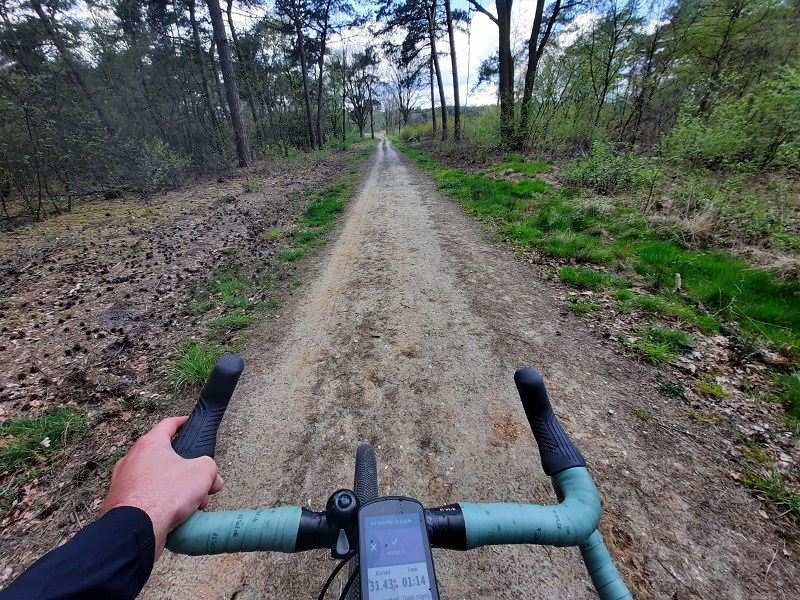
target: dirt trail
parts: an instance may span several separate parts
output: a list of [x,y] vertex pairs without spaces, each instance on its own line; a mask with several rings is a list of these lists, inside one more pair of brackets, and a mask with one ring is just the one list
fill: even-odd
[[[800,595],[800,570],[758,513],[759,504],[725,476],[729,469],[706,446],[724,444],[688,422],[679,407],[654,394],[656,372],[620,355],[591,332],[585,319],[563,313],[558,297],[564,291],[538,277],[506,251],[489,243],[481,227],[438,193],[434,183],[384,142],[378,149],[371,172],[309,288],[284,319],[280,344],[268,348],[257,330],[244,356],[248,365],[222,430],[220,461],[227,488],[213,501],[212,509],[301,504],[320,509],[333,489],[351,484],[354,450],[361,440],[377,446],[381,492],[414,495],[428,505],[461,500],[553,501],[548,479],[543,474],[511,378],[516,366],[531,365],[543,372],[557,412],[586,457],[605,499],[604,532],[623,572],[638,598],[786,598]],[[195,558],[167,555],[157,566],[143,598],[197,599],[314,598],[334,564],[323,552],[303,555],[241,555]],[[464,553],[434,552],[443,598],[595,598],[576,549],[498,547]],[[645,424],[630,414],[634,406],[658,406],[662,419]]]

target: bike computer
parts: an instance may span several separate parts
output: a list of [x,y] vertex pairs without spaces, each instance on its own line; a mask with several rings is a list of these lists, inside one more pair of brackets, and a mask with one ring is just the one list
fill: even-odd
[[384,497],[364,504],[360,509],[358,517],[359,533],[359,568],[362,600],[435,600],[439,598],[423,506],[414,499],[403,497]]

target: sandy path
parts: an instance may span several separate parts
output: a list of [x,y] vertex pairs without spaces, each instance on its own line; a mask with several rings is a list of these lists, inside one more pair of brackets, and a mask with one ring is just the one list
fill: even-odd
[[[489,243],[480,227],[436,191],[435,185],[384,142],[379,148],[371,172],[310,286],[278,326],[264,323],[245,352],[247,367],[223,427],[219,459],[227,487],[214,501],[212,509],[301,504],[320,509],[333,489],[351,485],[354,451],[361,440],[377,446],[381,492],[416,496],[429,506],[459,500],[552,501],[552,493],[542,471],[511,380],[514,368],[528,364],[544,373],[557,412],[589,462],[605,500],[604,531],[637,597],[716,598],[786,598],[800,595],[800,568],[780,551],[782,543],[758,514],[758,503],[726,478],[726,465],[710,459],[710,447],[723,443],[690,424],[680,408],[655,395],[654,371],[619,355],[590,331],[588,321],[562,312],[558,288],[539,278],[506,251]],[[314,598],[334,563],[322,552],[302,555],[242,555],[196,558],[167,556],[157,566],[143,598],[197,599]],[[500,547],[463,553],[436,551],[435,555],[442,598],[595,598],[576,549]],[[629,413],[634,406],[657,406],[661,418],[646,425]],[[281,341],[275,345],[264,342],[272,335]]]

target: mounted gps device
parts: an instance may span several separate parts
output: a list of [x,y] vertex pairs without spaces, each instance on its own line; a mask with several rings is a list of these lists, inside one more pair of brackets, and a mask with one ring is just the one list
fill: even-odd
[[411,497],[381,497],[360,507],[358,516],[359,534],[359,563],[362,600],[435,600],[439,598],[423,506]]

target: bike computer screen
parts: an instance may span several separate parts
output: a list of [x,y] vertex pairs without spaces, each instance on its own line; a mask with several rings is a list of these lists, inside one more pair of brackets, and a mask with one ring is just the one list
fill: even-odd
[[362,600],[438,600],[438,595],[432,559],[422,506],[414,500],[403,498],[385,498],[365,505],[359,510],[360,566]]

